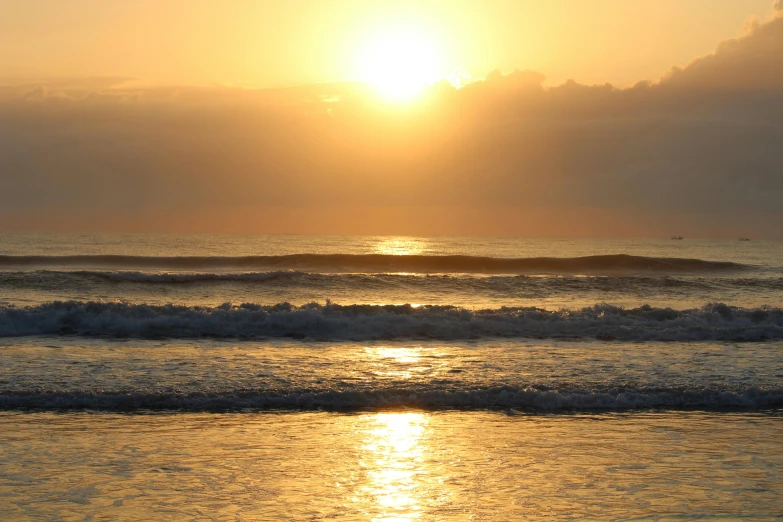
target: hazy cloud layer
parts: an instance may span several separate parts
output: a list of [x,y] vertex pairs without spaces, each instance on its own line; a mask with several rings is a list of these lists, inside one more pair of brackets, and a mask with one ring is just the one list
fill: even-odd
[[532,71],[498,72],[458,90],[445,83],[433,87],[421,103],[407,107],[384,104],[362,84],[323,84],[290,89],[254,91],[216,87],[209,89],[146,86],[125,78],[98,78],[45,84],[0,87],[0,224],[5,228],[141,229],[286,232],[576,234],[669,234],[783,237],[783,152],[783,16],[755,25],[745,37],[721,43],[714,53],[672,70],[656,83],[640,83],[629,89],[568,83],[552,88],[541,87],[545,76]]

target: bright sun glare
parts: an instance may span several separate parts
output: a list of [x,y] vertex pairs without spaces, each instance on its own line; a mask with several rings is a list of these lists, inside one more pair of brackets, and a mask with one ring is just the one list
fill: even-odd
[[439,62],[438,54],[433,41],[422,34],[408,30],[400,30],[375,37],[374,41],[366,48],[362,66],[362,75],[364,79],[374,85],[381,95],[392,100],[408,100],[416,96],[429,84],[436,81]]

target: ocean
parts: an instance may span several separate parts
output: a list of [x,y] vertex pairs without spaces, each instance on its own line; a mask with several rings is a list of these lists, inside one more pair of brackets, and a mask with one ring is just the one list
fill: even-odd
[[3,233],[0,238],[0,518],[17,520],[535,520],[540,519],[655,520],[721,519],[783,520],[783,243],[761,240],[290,236]]

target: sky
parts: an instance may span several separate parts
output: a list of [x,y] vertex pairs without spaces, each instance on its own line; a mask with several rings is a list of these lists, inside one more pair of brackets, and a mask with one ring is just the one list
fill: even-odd
[[773,6],[769,0],[659,0],[358,2],[155,0],[0,0],[0,228],[19,230],[82,230],[301,233],[617,236],[762,237],[783,238],[783,153],[783,5]]
[[459,66],[479,79],[495,68],[507,73],[519,68],[540,71],[555,85],[571,78],[582,83],[612,83],[623,87],[643,79],[654,80],[673,65],[682,65],[713,50],[717,42],[736,35],[750,17],[769,15],[771,0],[545,0],[456,0],[418,1],[336,0],[332,1],[290,0],[286,2],[255,0],[0,0],[0,79],[112,76],[141,78],[149,81],[180,84],[208,83],[265,87],[360,79],[364,73],[362,51],[384,33],[406,27],[427,35],[438,47],[437,73],[446,76]]

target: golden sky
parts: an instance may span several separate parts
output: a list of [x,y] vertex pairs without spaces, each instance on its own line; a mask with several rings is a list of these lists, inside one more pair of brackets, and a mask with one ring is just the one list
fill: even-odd
[[333,233],[438,235],[670,236],[673,230],[689,237],[783,237],[783,153],[783,0],[716,0],[450,1],[411,2],[200,0],[0,0],[0,229]]
[[264,87],[359,79],[367,75],[367,52],[389,35],[414,34],[428,43],[426,52],[434,54],[433,73],[445,77],[460,66],[478,80],[495,68],[505,72],[528,69],[542,72],[553,85],[571,78],[581,83],[611,83],[623,86],[644,79],[655,80],[673,65],[684,65],[697,56],[711,52],[717,42],[737,35],[750,16],[768,16],[771,0],[428,0],[405,1],[345,0],[0,0],[0,78],[39,78],[101,76],[122,76],[166,83],[213,83]]

